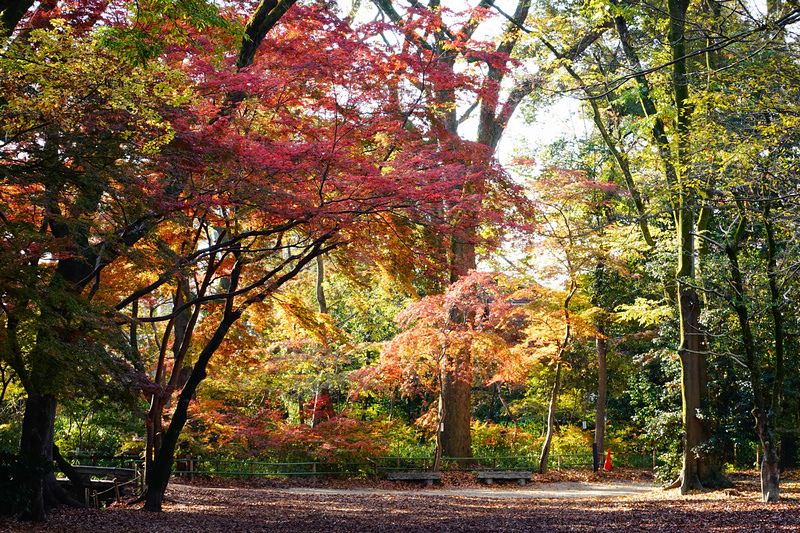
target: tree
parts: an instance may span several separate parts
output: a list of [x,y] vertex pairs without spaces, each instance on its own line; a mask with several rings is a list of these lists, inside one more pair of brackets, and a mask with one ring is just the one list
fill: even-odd
[[[230,72],[209,72],[205,58],[183,62],[184,68],[203,73],[207,104],[198,106],[180,141],[192,144],[196,157],[171,148],[162,151],[165,170],[186,180],[181,194],[191,201],[162,233],[155,232],[149,256],[164,258],[141,287],[115,305],[120,311],[140,298],[165,290],[176,276],[179,283],[167,292],[166,313],[129,317],[141,323],[165,322],[155,376],[165,387],[153,400],[150,419],[155,453],[147,480],[146,509],[160,510],[178,439],[193,395],[206,375],[207,366],[233,326],[276,293],[318,257],[334,250],[364,258],[382,256],[385,241],[397,236],[400,224],[424,227],[428,231],[451,231],[448,221],[436,211],[443,202],[455,208],[473,200],[460,198],[465,161],[473,157],[467,148],[437,146],[432,130],[422,121],[410,130],[405,127],[408,116],[400,112],[396,98],[408,75],[370,43],[371,30],[355,31],[323,6],[310,6],[285,17],[280,31],[267,36],[263,51],[248,68]],[[168,400],[179,389],[177,403],[159,446],[155,438]],[[184,384],[179,376],[187,353],[198,353]],[[415,241],[413,236],[403,243],[408,253],[424,253],[425,241]],[[315,37],[326,46],[311,46],[287,38],[297,34]],[[172,342],[172,378],[165,380],[165,351]],[[230,86],[248,87],[247,94],[231,93]],[[197,327],[206,333],[196,340]]]
[[[590,293],[587,280],[606,268],[620,270],[619,258],[624,255],[622,243],[617,243],[617,249],[610,253],[608,243],[621,229],[615,227],[618,223],[609,213],[618,197],[617,187],[613,183],[603,182],[604,176],[595,161],[587,165],[580,154],[572,154],[563,143],[558,142],[548,150],[539,152],[544,169],[532,168],[528,159],[518,160],[517,172],[530,180],[529,189],[537,204],[535,219],[531,224],[531,235],[526,243],[526,255],[515,266],[527,276],[546,286],[562,286],[562,291],[549,297],[549,301],[559,301],[550,314],[559,314],[551,320],[551,333],[544,335],[527,330],[528,338],[556,338],[554,352],[551,357],[554,374],[548,411],[547,433],[539,464],[539,472],[545,473],[555,427],[555,419],[562,378],[562,367],[569,367],[569,356],[577,337],[593,337],[599,342],[605,337],[596,325],[602,325],[606,311],[584,302],[577,310],[573,298],[578,294],[581,300]],[[596,427],[602,442],[605,402],[605,351],[598,354],[598,391]],[[557,339],[557,325],[561,326],[561,338]],[[597,294],[593,294],[591,303],[596,304]]]
[[[94,37],[76,32],[63,22],[54,21],[52,30],[32,30],[24,40],[11,43],[11,52],[3,57],[4,95],[2,110],[5,137],[2,163],[3,227],[2,254],[5,274],[3,292],[3,357],[18,375],[28,395],[19,449],[33,457],[53,458],[53,424],[57,398],[66,391],[91,396],[94,390],[110,387],[122,391],[146,382],[129,363],[137,363],[123,347],[125,343],[114,329],[107,309],[92,302],[100,283],[100,271],[143,236],[150,224],[166,212],[164,195],[169,189],[159,173],[149,173],[152,153],[173,137],[168,115],[184,98],[174,86],[182,76],[161,65],[134,66],[121,62]],[[31,518],[43,519],[46,502],[67,501],[51,474],[35,481],[37,497],[31,507]]]
[[[703,416],[707,381],[705,332],[700,321],[702,305],[696,282],[708,249],[696,239],[707,231],[713,213],[708,200],[716,185],[717,176],[694,163],[692,156],[703,116],[695,102],[704,92],[715,90],[712,78],[715,69],[723,66],[718,50],[737,46],[745,36],[765,31],[768,26],[749,27],[747,21],[733,16],[727,17],[724,6],[713,4],[694,5],[689,2],[669,1],[654,21],[652,12],[612,1],[598,6],[595,15],[613,26],[617,40],[613,48],[598,39],[594,52],[595,62],[565,63],[565,69],[590,101],[591,116],[609,151],[613,156],[635,207],[644,239],[652,245],[656,244],[650,233],[649,223],[670,224],[676,233],[675,246],[676,276],[665,284],[679,311],[681,328],[678,350],[682,362],[684,438],[682,474],[677,482],[683,492],[699,488],[704,483],[722,483],[717,468],[703,443],[711,436],[707,421]],[[560,25],[550,24],[539,32],[550,52],[560,58],[556,44],[565,39],[554,36]],[[670,44],[668,55],[649,46],[653,39],[644,37],[662,27],[668,29],[662,39]],[[650,188],[647,178],[655,161],[662,176],[663,195]],[[570,32],[574,32],[570,23],[578,14],[567,5],[561,15]],[[664,212],[672,215],[659,221],[659,206],[647,206],[647,198],[659,202]],[[625,135],[633,132],[647,143],[631,142]],[[620,72],[617,65],[626,65],[628,71]],[[629,126],[631,119],[639,124],[638,128]]]
[[[779,497],[779,446],[783,414],[792,313],[784,303],[796,289],[796,264],[790,235],[797,216],[797,206],[791,191],[797,186],[794,171],[797,163],[794,151],[797,145],[795,110],[798,100],[795,90],[785,88],[783,80],[797,70],[796,59],[781,49],[764,55],[770,61],[769,72],[762,72],[760,62],[743,62],[734,72],[718,76],[719,92],[725,94],[738,93],[738,101],[735,108],[722,104],[722,96],[715,97],[714,120],[705,126],[709,130],[703,138],[705,148],[703,160],[697,162],[713,169],[718,173],[718,187],[724,191],[714,198],[717,205],[727,207],[719,214],[717,226],[702,237],[712,250],[724,253],[727,273],[724,280],[708,275],[704,281],[708,299],[734,315],[723,314],[734,326],[735,337],[716,341],[714,349],[727,351],[727,356],[746,369],[751,387],[755,431],[763,450],[761,466],[762,496],[763,501],[777,501]],[[758,88],[749,83],[757,71]],[[709,104],[701,99],[700,106]]]
[[[491,189],[479,170],[493,163],[496,150],[516,109],[535,90],[540,76],[512,72],[512,68],[520,65],[513,59],[532,4],[527,0],[518,0],[513,15],[506,14],[491,1],[482,1],[462,14],[452,12],[434,0],[425,5],[413,2],[406,9],[391,0],[374,0],[379,12],[400,30],[404,38],[401,45],[403,51],[412,50],[418,55],[425,69],[430,71],[426,78],[430,86],[427,100],[416,102],[434,119],[442,144],[461,144],[465,138],[473,138],[478,155],[470,165],[479,171],[464,183],[463,195],[481,198],[490,197]],[[470,417],[471,391],[469,385],[454,374],[445,377],[444,401],[446,405],[442,439],[445,455],[453,457],[471,457],[470,436]],[[442,245],[447,248],[451,283],[475,268],[480,224],[474,206],[455,210],[443,205],[455,229],[460,230]],[[492,43],[480,41],[474,37],[484,22],[488,20],[492,9],[500,13],[509,21]],[[601,34],[593,29],[578,38],[564,52],[565,58],[576,59]],[[471,367],[469,359],[462,361],[453,361],[447,368]],[[540,68],[540,73],[550,72],[556,64],[549,64]],[[476,117],[478,126],[470,133],[465,132]],[[457,17],[463,20],[456,23],[450,20]],[[470,102],[463,111],[463,101]]]
[[[413,396],[425,391],[432,391],[437,399],[420,422],[433,428],[436,439],[435,466],[437,470],[446,449],[442,437],[441,425],[447,423],[448,404],[445,399],[448,373],[472,387],[475,381],[491,385],[495,383],[524,379],[527,356],[522,349],[515,350],[514,345],[519,343],[518,328],[525,323],[525,310],[511,306],[510,299],[514,291],[513,282],[491,273],[473,272],[448,287],[444,294],[431,295],[411,304],[396,318],[406,329],[385,345],[381,355],[381,360],[370,374],[370,379],[395,387],[399,382],[402,395]],[[470,357],[457,357],[462,352],[468,353]],[[465,361],[470,361],[472,366],[465,366]]]

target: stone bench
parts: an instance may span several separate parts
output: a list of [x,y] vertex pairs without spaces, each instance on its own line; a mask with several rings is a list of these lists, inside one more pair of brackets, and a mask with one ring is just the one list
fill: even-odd
[[478,471],[475,475],[477,481],[483,481],[489,485],[493,484],[496,480],[517,480],[519,484],[524,486],[526,482],[531,480],[532,472],[528,471]]
[[388,472],[385,479],[392,481],[425,481],[428,486],[432,486],[435,481],[441,481],[441,472],[432,472],[418,471],[416,472]]

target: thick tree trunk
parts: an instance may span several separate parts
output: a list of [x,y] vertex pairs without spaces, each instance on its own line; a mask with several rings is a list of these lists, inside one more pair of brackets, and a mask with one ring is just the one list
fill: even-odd
[[[471,390],[472,386],[471,353],[461,350],[447,356],[442,384],[443,419],[439,429],[442,455],[446,457],[461,458],[472,458],[471,441]],[[454,259],[451,274],[451,283],[475,268],[476,264],[474,245],[461,242],[454,242],[452,249]],[[455,323],[463,323],[468,319],[461,310],[452,309],[448,319]]]
[[[55,397],[51,395],[29,395],[26,401],[19,451],[21,455],[36,458],[41,457],[51,462],[53,458],[52,454],[55,416],[57,403]],[[44,521],[49,505],[45,501],[44,479],[45,475],[30,480],[27,488],[31,496],[27,511],[22,515],[22,520]]]
[[469,353],[458,353],[448,363],[448,369],[444,375],[442,398],[444,406],[442,423],[440,427],[442,453],[444,457],[463,458],[472,458],[470,429],[471,415],[471,359]]
[[[21,455],[51,463],[54,458],[54,426],[57,404],[56,398],[52,395],[39,395],[31,394],[26,401],[25,411],[19,449]],[[52,469],[29,480],[27,488],[32,499],[28,502],[28,508],[21,516],[21,520],[40,521],[45,521],[47,512],[63,504],[79,508],[81,504],[69,496],[65,490],[59,486]]]
[[701,479],[706,473],[705,455],[700,451],[700,445],[707,441],[708,433],[704,420],[698,416],[703,404],[703,355],[701,351],[701,336],[699,330],[699,300],[695,291],[682,284],[679,298],[681,314],[681,327],[683,340],[679,352],[681,364],[682,408],[684,431],[683,464],[681,476],[681,495],[693,490],[703,490]]
[[775,444],[765,446],[763,458],[760,467],[762,499],[763,502],[774,502],[780,500],[779,485],[780,481],[779,460],[779,456]]

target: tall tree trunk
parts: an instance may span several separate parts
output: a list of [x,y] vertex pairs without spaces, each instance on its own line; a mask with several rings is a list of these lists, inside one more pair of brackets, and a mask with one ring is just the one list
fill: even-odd
[[560,384],[561,362],[559,361],[556,365],[554,382],[550,398],[548,414],[546,438],[540,455],[539,464],[539,473],[544,475],[547,471],[547,465],[549,457],[550,449],[555,429],[555,420]]
[[[53,395],[34,395],[29,392],[26,402],[19,449],[21,454],[33,458],[41,457],[49,461],[53,459],[52,451],[54,432],[54,425],[57,401]],[[44,521],[47,509],[52,506],[52,502],[47,502],[45,496],[45,476],[30,479],[28,489],[32,497],[27,510],[22,516],[22,520]]]
[[[776,373],[775,381],[779,382],[776,389],[774,383],[771,393],[764,384],[761,367],[750,322],[750,315],[747,304],[748,297],[738,259],[738,250],[744,235],[747,212],[741,199],[737,197],[737,206],[739,210],[739,223],[724,248],[730,267],[730,284],[734,292],[734,297],[731,301],[739,323],[741,334],[741,345],[744,352],[744,361],[749,371],[753,395],[753,413],[756,423],[756,431],[763,449],[763,457],[760,465],[762,500],[768,502],[780,500],[779,487],[780,476],[779,459],[779,449],[774,412],[779,410],[782,385],[783,333],[783,318],[775,299],[780,298],[780,293],[776,292],[777,286],[773,284],[776,264],[774,260],[775,244],[769,213],[769,202],[765,202],[763,214],[767,236],[767,273],[770,284],[771,302],[773,308],[775,353]],[[768,392],[773,406],[768,406]]]
[[178,398],[177,404],[170,423],[164,435],[161,446],[157,451],[151,471],[148,476],[144,508],[149,511],[161,512],[165,492],[171,475],[175,452],[180,434],[188,418],[188,411],[189,405],[199,385],[206,376],[207,366],[211,358],[223,341],[230,328],[241,315],[242,310],[232,311],[227,309],[214,334],[200,354],[188,380]]
[[[693,490],[702,489],[702,479],[713,483],[720,481],[720,475],[709,455],[703,452],[701,446],[711,435],[706,421],[700,416],[700,410],[704,407],[706,394],[706,365],[704,345],[699,319],[701,303],[693,284],[696,275],[695,214],[698,193],[696,185],[688,174],[689,164],[688,145],[692,121],[693,105],[690,100],[687,71],[685,27],[689,0],[668,0],[670,49],[673,61],[672,70],[672,89],[676,111],[675,125],[676,143],[675,155],[677,172],[678,213],[676,218],[678,263],[677,274],[680,321],[680,342],[679,351],[683,402],[682,411],[684,430],[683,460],[680,481],[681,495]],[[708,223],[702,216],[703,225]]]
[[679,355],[681,367],[682,415],[684,431],[683,454],[681,475],[679,479],[681,495],[693,490],[701,490],[703,486],[701,479],[710,477],[709,466],[706,455],[701,451],[701,445],[710,437],[706,423],[700,415],[700,411],[704,406],[706,385],[705,381],[705,358],[699,321],[700,308],[701,304],[696,291],[691,285],[694,275],[694,239],[691,233],[694,226],[694,218],[691,208],[685,207],[679,215],[679,241],[681,241],[678,274],[680,325],[680,338]]
[[764,391],[761,368],[756,355],[756,348],[750,324],[750,317],[747,305],[747,297],[743,280],[738,261],[738,248],[740,231],[736,231],[737,238],[731,240],[724,248],[729,260],[731,276],[731,285],[736,293],[732,304],[737,316],[741,332],[741,344],[744,351],[745,364],[748,368],[753,392],[754,414],[756,425],[756,432],[764,452],[760,466],[762,498],[763,502],[776,501],[780,500],[779,489],[779,482],[780,478],[778,445],[774,426],[768,415]]
[[598,336],[596,338],[596,349],[598,360],[598,382],[597,397],[595,431],[595,436],[594,440],[598,454],[602,454],[605,449],[604,438],[605,440],[605,427],[607,392],[607,369],[606,365],[607,347],[607,341],[604,335],[604,329],[602,325],[597,325]]
[[563,339],[560,344],[555,358],[556,364],[554,385],[551,394],[548,415],[547,433],[544,445],[540,456],[539,467],[539,471],[542,475],[546,472],[552,438],[554,434],[555,418],[560,387],[560,376],[562,361],[570,341],[571,335],[571,328],[569,304],[578,287],[575,281],[571,279],[569,288],[570,290],[563,303],[564,319],[565,326]]
[[[39,395],[29,393],[26,403],[19,448],[22,455],[32,459],[52,463],[54,459],[54,426],[57,404],[55,396],[47,394]],[[64,489],[59,486],[52,469],[39,476],[35,476],[28,481],[27,489],[32,498],[28,505],[28,509],[21,516],[21,520],[44,521],[48,511],[62,504],[78,507],[83,506],[71,497]]]
[[770,293],[770,307],[773,320],[774,364],[774,377],[769,391],[770,403],[764,417],[762,444],[764,448],[764,455],[761,467],[761,485],[763,502],[780,500],[779,491],[780,474],[779,461],[779,441],[776,430],[782,411],[782,400],[784,376],[784,342],[785,338],[784,323],[782,308],[784,297],[780,289],[778,277],[779,269],[777,262],[777,247],[774,231],[773,219],[771,213],[771,201],[763,202],[762,216],[767,238],[767,274]]
[[[444,404],[444,420],[441,429],[442,451],[446,456],[472,458],[470,429],[471,413],[471,382],[458,369],[471,367],[470,353],[458,353],[445,374],[442,386],[442,400]],[[501,85],[507,72],[505,68],[489,64],[479,100],[477,143],[487,148],[486,153],[479,163],[487,167],[516,107],[533,89],[532,83],[517,83],[506,102],[500,102]],[[467,41],[480,24],[481,17],[473,17],[454,37],[449,30],[433,32],[438,37],[435,42],[428,42],[411,30],[405,30],[407,40],[434,54],[439,67],[444,71],[455,73],[460,46],[453,44]],[[477,230],[475,213],[463,212],[457,215],[458,219],[453,221],[460,231],[454,235],[450,250],[451,263],[450,282],[455,281],[476,267],[474,242]],[[461,141],[458,129],[460,122],[457,113],[457,91],[451,87],[435,88],[437,104],[436,114],[442,128],[450,137],[447,142],[457,143]],[[500,55],[511,56],[521,34],[520,28],[530,11],[530,0],[518,0],[515,11],[498,42],[496,52]],[[400,28],[407,28],[406,22],[394,7],[392,0],[374,0],[379,9]],[[464,185],[464,196],[482,193],[483,184],[480,178]],[[430,4],[431,11],[439,8]]]
[[[460,350],[456,353],[447,355],[442,385],[443,419],[439,428],[442,454],[446,457],[461,458],[472,458],[471,441],[471,355],[467,350]],[[455,238],[451,248],[452,258],[450,281],[454,282],[476,267],[476,261],[474,244]],[[456,323],[463,323],[466,318],[462,313],[451,313],[450,320]]]
[[441,447],[443,456],[455,458],[472,458],[470,429],[471,415],[471,358],[469,353],[461,352],[448,357],[442,387],[443,416],[441,425],[439,429],[441,433]]

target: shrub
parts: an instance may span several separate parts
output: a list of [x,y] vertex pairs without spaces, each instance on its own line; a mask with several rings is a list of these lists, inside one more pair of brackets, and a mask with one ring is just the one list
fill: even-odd
[[44,474],[53,470],[53,464],[42,457],[34,457],[4,452],[0,452],[0,515],[10,515],[32,511],[29,507],[35,493],[36,487],[35,483]]

